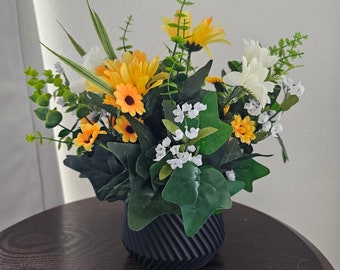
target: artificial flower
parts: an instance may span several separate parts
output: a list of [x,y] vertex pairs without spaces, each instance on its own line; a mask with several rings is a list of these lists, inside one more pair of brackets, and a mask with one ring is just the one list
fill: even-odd
[[73,141],[75,145],[79,147],[83,147],[86,151],[90,152],[92,151],[92,147],[98,136],[98,135],[103,134],[107,134],[107,132],[101,129],[100,125],[97,123],[93,124],[89,123],[84,123],[80,125],[80,127],[81,131]]
[[275,85],[274,83],[266,80],[269,70],[260,62],[258,62],[257,58],[253,58],[249,64],[246,58],[247,57],[243,56],[242,65],[242,72],[233,71],[227,74],[227,79],[233,84],[237,86],[242,86],[248,90],[260,103],[261,108],[264,108],[266,104],[270,102],[269,95],[268,97],[268,92],[272,92]]
[[223,28],[216,25],[212,25],[212,17],[210,17],[202,20],[197,26],[193,28],[191,36],[188,39],[189,47],[193,45],[193,46],[198,45],[204,48],[211,59],[212,54],[211,50],[206,46],[209,44],[217,42],[222,42],[227,44],[230,45],[229,41],[224,38],[226,34]]
[[[109,59],[105,61],[95,69],[96,74],[115,89],[116,89],[118,85],[122,83],[126,84],[130,84],[135,87],[140,95],[144,95],[151,89],[161,85],[168,76],[168,74],[164,72],[157,73],[159,65],[159,57],[154,57],[151,61],[147,61],[146,53],[137,50],[132,53],[130,52],[125,52],[122,57],[122,61],[117,59],[113,60]],[[100,89],[92,84],[89,84],[87,91],[100,92]]]
[[190,12],[181,12],[177,11],[175,15],[173,20],[167,17],[163,17],[163,23],[162,27],[165,32],[172,38],[176,37],[180,37],[186,40],[186,46],[190,52],[198,51],[202,48],[204,48],[210,58],[212,57],[212,52],[206,45],[217,42],[222,42],[230,45],[229,41],[224,38],[226,34],[223,28],[216,25],[212,25],[212,17],[206,18],[202,20],[197,26],[193,27],[191,21],[192,16]]
[[218,76],[207,76],[205,79],[206,82],[209,83],[213,84],[217,83],[221,83],[222,85],[223,81],[222,77]]
[[137,135],[129,122],[126,118],[126,117],[123,115],[116,119],[116,124],[114,127],[114,129],[122,135],[122,141],[125,142],[130,142],[135,143],[137,140]]
[[233,129],[233,131],[236,137],[240,139],[242,143],[250,144],[252,139],[253,141],[256,137],[254,133],[255,129],[255,122],[250,120],[250,119],[249,115],[243,118],[239,115],[234,115],[234,120],[230,123]]
[[275,55],[271,55],[268,49],[260,46],[259,42],[254,40],[248,40],[250,41],[243,39],[244,45],[244,55],[249,63],[250,62],[256,57],[257,61],[262,63],[264,67],[269,68],[273,67],[276,62],[277,62],[279,58]]
[[[201,67],[194,62],[194,52],[204,49],[211,58],[210,44],[216,42],[230,44],[223,28],[213,23],[212,17],[208,17],[193,26],[191,12],[181,11],[193,3],[186,0],[177,0],[181,4],[173,19],[163,19],[163,29],[169,35],[174,46],[165,45],[168,55],[163,58],[155,57],[149,60],[144,52],[130,49],[134,46],[127,43],[131,16],[127,20],[121,37],[122,45],[117,48],[106,35],[106,31],[98,16],[88,4],[94,25],[105,55],[97,46],[87,52],[69,35],[71,42],[83,58],[83,63],[77,63],[50,50],[83,78],[70,85],[64,70],[57,65],[57,75],[48,69],[40,76],[38,71],[30,67],[24,72],[30,78],[28,84],[35,89],[30,98],[38,107],[35,112],[39,119],[44,121],[46,127],[60,129],[53,140],[70,149],[77,146],[77,155],[67,156],[64,164],[89,178],[99,199],[111,201],[122,200],[128,202],[129,227],[134,230],[140,230],[160,214],[181,212],[185,233],[192,237],[210,216],[218,211],[231,207],[231,196],[244,189],[251,192],[254,180],[266,176],[270,171],[261,164],[252,160],[258,155],[253,153],[252,145],[268,137],[275,137],[281,146],[283,161],[289,160],[279,133],[283,130],[281,124],[277,123],[282,114],[297,102],[304,90],[303,86],[286,77],[295,65],[292,61],[303,54],[296,48],[308,37],[297,32],[292,39],[281,39],[278,44],[265,49],[255,40],[244,41],[244,55],[237,60],[230,60],[220,73],[221,77],[209,77],[213,62],[207,58],[207,64]],[[45,139],[51,140],[39,132],[26,136],[29,142],[37,140],[41,143]],[[247,170],[245,177],[235,177],[241,167]],[[46,89],[53,85],[57,87],[52,96]],[[72,124],[65,120],[64,113],[75,119]],[[55,108],[50,108],[52,97],[59,102]],[[115,48],[124,51],[118,59]],[[187,199],[198,197],[200,201]],[[149,197],[141,203],[140,199]]]
[[135,87],[130,84],[124,84],[122,83],[116,86],[116,92],[115,90],[114,95],[116,98],[116,103],[123,113],[128,113],[132,116],[135,116],[137,114],[141,115],[145,112],[144,105],[142,101],[142,97],[137,91],[136,87]]
[[[179,12],[181,11],[177,10],[174,16],[173,20],[167,17],[163,17],[162,20],[163,24],[162,25],[162,29],[168,34],[170,38],[179,36],[185,38],[190,36],[191,34],[192,20],[192,16],[190,12],[185,11]],[[181,26],[180,28],[176,27],[174,27],[174,25]]]

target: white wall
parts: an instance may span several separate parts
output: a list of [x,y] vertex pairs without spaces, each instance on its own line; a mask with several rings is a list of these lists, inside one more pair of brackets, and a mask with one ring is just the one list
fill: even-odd
[[[63,203],[63,196],[60,183],[55,151],[51,144],[39,149],[36,144],[28,144],[25,140],[26,133],[32,133],[35,128],[41,128],[32,112],[28,97],[31,93],[26,86],[26,79],[23,72],[28,62],[38,68],[42,66],[42,59],[40,49],[30,35],[38,36],[32,0],[19,3],[19,1],[8,0],[1,2],[0,15],[0,57],[2,61],[0,68],[0,105],[1,111],[0,126],[0,139],[1,143],[0,158],[0,231],[21,220],[46,209]],[[45,132],[49,137],[52,133]]]
[[[227,60],[239,59],[243,51],[242,38],[259,39],[264,46],[271,45],[282,37],[290,37],[297,31],[309,34],[310,38],[304,45],[305,56],[303,62],[306,66],[291,73],[294,80],[301,80],[306,88],[305,94],[298,105],[286,114],[283,121],[284,129],[283,137],[291,160],[288,164],[282,164],[279,145],[273,139],[257,147],[258,152],[275,154],[275,158],[260,160],[271,168],[271,175],[255,183],[255,192],[251,194],[244,192],[236,196],[235,200],[254,207],[290,225],[309,239],[326,255],[336,269],[340,267],[339,250],[340,220],[339,215],[340,201],[339,197],[340,185],[338,181],[340,153],[339,122],[337,117],[340,104],[340,96],[337,84],[340,40],[340,2],[333,0],[256,0],[211,0],[197,2],[191,9],[194,15],[194,21],[199,21],[202,17],[213,15],[214,19],[225,26],[229,40],[233,43],[232,47],[217,45],[212,46],[215,60],[213,72],[217,73],[220,69],[224,68]],[[146,51],[150,56],[156,54],[164,55],[166,51],[162,44],[167,38],[160,28],[162,15],[171,16],[177,7],[176,1],[165,1],[153,0],[143,1],[121,0],[111,1],[97,0],[92,3],[93,8],[100,14],[116,47],[120,46],[118,37],[122,34],[117,26],[123,26],[126,16],[132,14],[134,18],[133,31],[128,37],[130,42],[138,49]],[[79,59],[56,21],[57,18],[86,49],[99,44],[92,28],[85,1],[51,0],[47,1],[35,0],[41,40],[57,51],[75,60]],[[94,195],[86,179],[77,180],[77,174],[60,165],[65,198],[66,202]],[[46,67],[52,67],[56,59],[44,50],[44,59]],[[206,55],[202,53],[196,59],[197,65],[207,61]],[[61,152],[59,158],[63,160],[65,153]]]

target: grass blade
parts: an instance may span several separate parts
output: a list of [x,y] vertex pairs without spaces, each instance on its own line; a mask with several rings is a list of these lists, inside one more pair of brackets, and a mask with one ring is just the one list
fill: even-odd
[[57,53],[48,47],[43,43],[39,41],[39,43],[56,56],[76,72],[84,78],[98,87],[106,93],[111,95],[114,90],[113,88],[100,78],[87,69],[82,66],[63,56]]
[[100,41],[108,57],[109,58],[113,60],[117,58],[117,57],[114,51],[106,30],[101,20],[97,14],[90,6],[89,2],[87,1],[88,6],[91,16],[94,26]]

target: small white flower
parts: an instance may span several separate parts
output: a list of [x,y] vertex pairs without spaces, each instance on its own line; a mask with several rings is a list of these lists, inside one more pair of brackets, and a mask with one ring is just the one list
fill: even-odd
[[64,69],[59,61],[55,63],[54,66],[56,72],[61,74],[65,73]]
[[269,115],[272,121],[278,121],[280,120],[282,115],[282,111],[278,112],[278,113],[274,110],[270,110],[269,113]]
[[182,107],[182,111],[184,112],[188,112],[192,109],[192,105],[187,103],[187,102],[183,104]]
[[260,114],[258,118],[258,123],[262,124],[266,123],[269,119],[269,116],[267,112],[264,112]]
[[233,170],[229,170],[225,172],[227,179],[231,181],[235,181],[236,178],[235,173]]
[[198,136],[199,128],[197,128],[191,127],[189,131],[187,127],[185,127],[186,131],[185,129],[185,134],[188,139],[193,139],[197,137]]
[[83,92],[86,88],[86,80],[83,78],[81,78],[73,82],[71,82],[70,87],[71,91],[75,93],[79,93]]
[[169,147],[171,142],[170,138],[168,137],[167,137],[163,139],[162,144],[164,147]]
[[199,114],[199,111],[195,109],[191,109],[193,110],[189,110],[186,115],[188,116],[188,118],[192,119],[196,118]]
[[259,115],[261,113],[262,109],[260,105],[260,103],[257,99],[253,98],[252,97],[249,101],[249,103],[245,103],[244,107],[250,115],[255,116]]
[[177,168],[183,168],[183,161],[181,159],[177,159],[178,158],[174,159],[171,159],[167,160],[167,162],[170,166],[172,170],[175,170]]
[[271,129],[271,135],[274,137],[278,137],[278,134],[283,131],[283,128],[281,124],[274,124]]
[[83,56],[83,66],[87,69],[91,70],[92,71],[98,66],[103,64],[103,61],[108,57],[103,52],[98,46],[94,46],[96,47],[91,48],[87,54]]
[[173,110],[173,113],[175,117],[174,120],[177,123],[182,123],[184,120],[184,113],[180,107],[181,106],[177,105],[175,110]]
[[201,166],[203,164],[202,161],[202,155],[198,154],[200,155],[193,156],[190,161],[192,162],[197,166]]
[[176,133],[173,135],[173,139],[176,141],[179,141],[183,138],[184,134],[182,130],[178,129],[174,132]]
[[200,112],[201,111],[205,111],[207,109],[207,105],[199,102],[198,102],[194,104],[194,109]]
[[178,158],[182,160],[183,164],[191,160],[192,158],[192,153],[186,152],[178,152],[177,155]]
[[195,145],[189,145],[187,148],[187,149],[189,152],[193,153],[197,150],[196,149]]
[[179,154],[180,145],[175,145],[170,148],[170,152],[171,152],[173,156],[177,156],[178,152]]
[[154,161],[160,161],[164,156],[165,158],[166,153],[166,149],[162,144],[158,144],[156,148],[155,147],[156,153],[156,159],[155,157]]
[[269,132],[272,126],[271,122],[269,121],[264,123],[263,122],[262,129],[264,131]]
[[302,96],[305,90],[304,86],[300,83],[302,82],[300,82],[296,84],[295,83],[292,85],[290,90],[289,93],[295,95],[299,97]]

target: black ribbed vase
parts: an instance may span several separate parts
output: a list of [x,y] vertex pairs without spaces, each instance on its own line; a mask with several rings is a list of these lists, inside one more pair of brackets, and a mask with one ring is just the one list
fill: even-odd
[[133,231],[128,227],[127,218],[127,207],[125,207],[123,229],[122,237],[123,243],[129,252],[145,269],[152,270],[189,270],[198,269],[208,263],[215,255],[218,249],[221,245],[224,239],[224,228],[222,215],[212,215],[197,233],[192,237],[187,237],[184,232],[183,223],[180,216],[172,214],[165,214],[158,217],[142,230],[138,231]]

